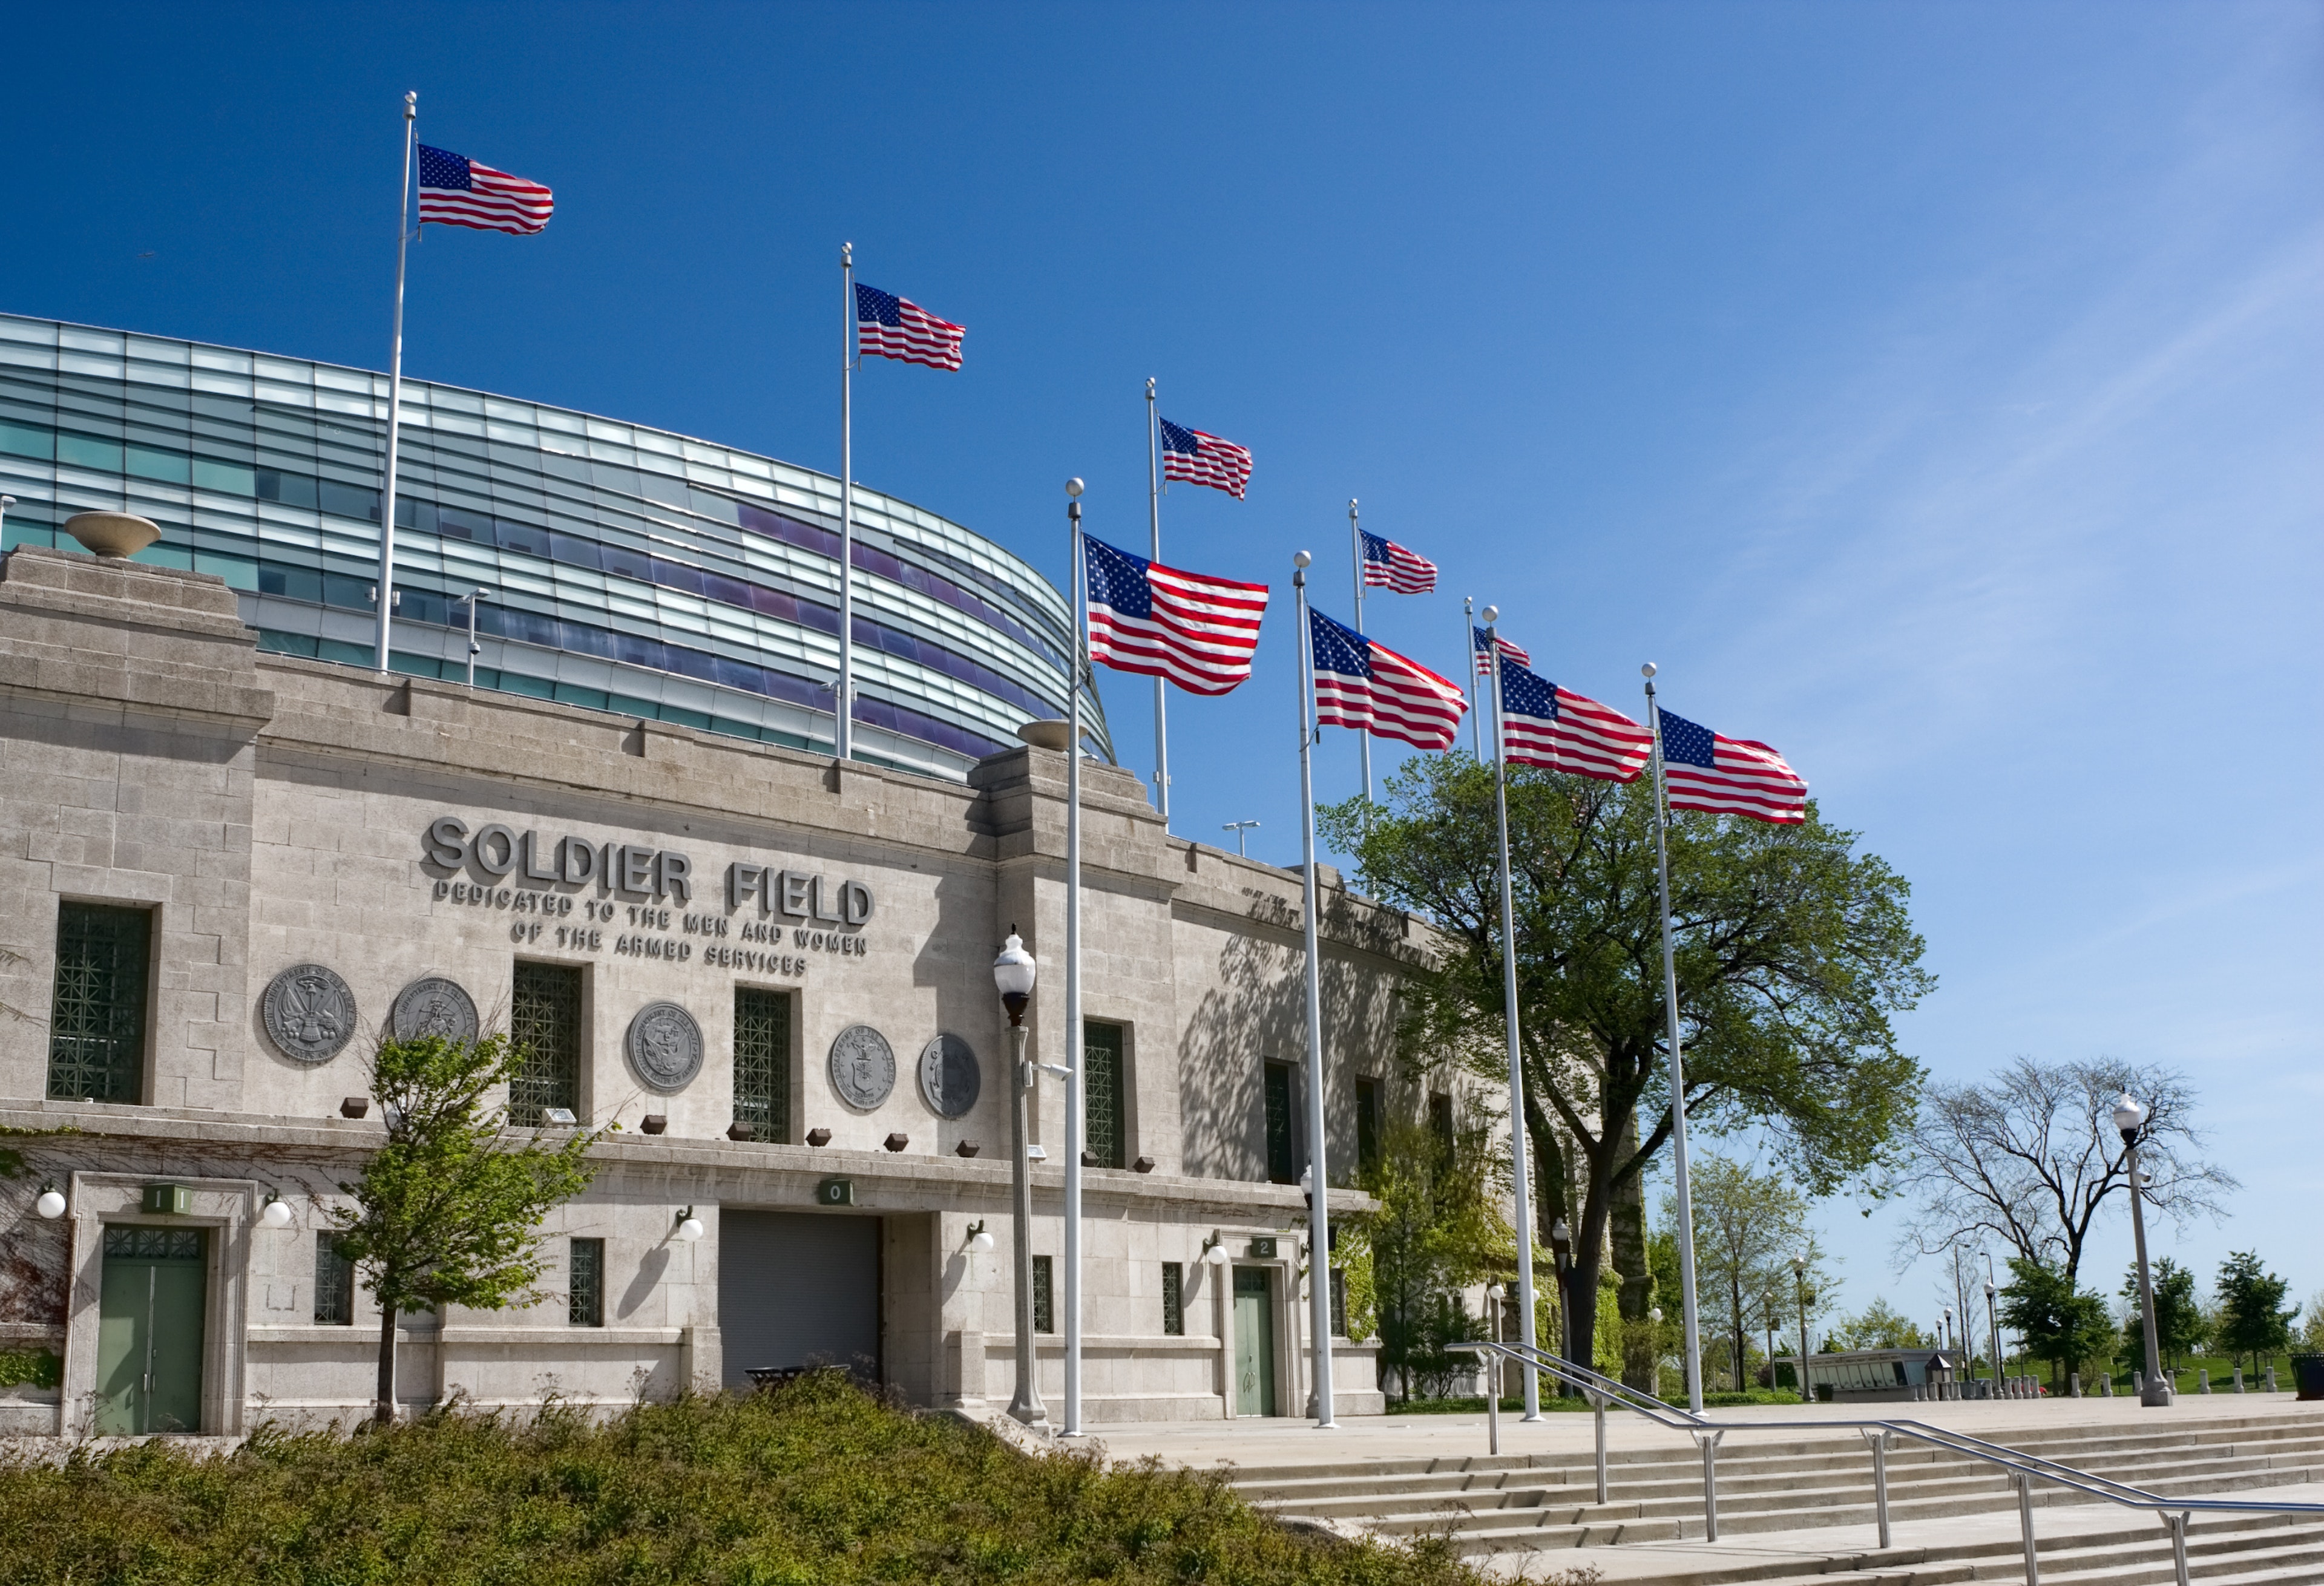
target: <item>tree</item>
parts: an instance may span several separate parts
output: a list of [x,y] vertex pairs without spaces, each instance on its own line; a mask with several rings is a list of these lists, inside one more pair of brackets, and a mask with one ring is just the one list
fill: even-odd
[[386,1141],[365,1163],[357,1182],[338,1186],[355,1203],[330,1209],[338,1254],[355,1264],[382,1309],[374,1415],[383,1425],[395,1417],[394,1344],[398,1314],[454,1305],[489,1310],[535,1301],[542,1265],[540,1222],[548,1210],[582,1192],[594,1174],[585,1156],[604,1131],[576,1131],[552,1145],[539,1130],[524,1139],[504,1135],[505,1107],[487,1104],[521,1066],[525,1053],[499,1033],[467,1043],[432,1037],[382,1042],[373,1059],[370,1090],[387,1124]]
[[1831,1332],[1831,1338],[1842,1351],[1923,1349],[1934,1347],[1934,1341],[1903,1314],[1893,1309],[1883,1297],[1876,1296],[1864,1311],[1838,1323]]
[[2310,1351],[2324,1351],[2324,1290],[2319,1290],[2310,1300],[2301,1324],[2299,1341],[2303,1350]]
[[[2201,1346],[2208,1328],[2193,1273],[2166,1256],[2154,1262],[2151,1276],[2154,1295],[2158,1351],[2174,1370],[2185,1355]],[[2128,1267],[2122,1293],[2130,1302],[2130,1311],[2124,1325],[2130,1359],[2144,1361],[2144,1323],[2137,1267],[2135,1261]]]
[[1455,1366],[1471,1369],[1473,1360],[1451,1354],[1443,1345],[1475,1336],[1471,1322],[1461,1310],[1459,1290],[1509,1263],[1514,1232],[1500,1213],[1499,1197],[1508,1187],[1507,1158],[1490,1149],[1486,1129],[1462,1131],[1451,1150],[1435,1130],[1412,1120],[1397,1119],[1381,1129],[1379,1152],[1360,1176],[1360,1185],[1379,1202],[1379,1208],[1354,1226],[1363,1251],[1342,1248],[1343,1258],[1368,1255],[1383,1373],[1395,1373],[1404,1399],[1410,1400],[1416,1375],[1427,1386]]
[[2194,1155],[2202,1139],[2190,1122],[2195,1094],[2183,1078],[2170,1069],[2112,1062],[2045,1064],[2020,1056],[1986,1083],[1930,1085],[1912,1130],[1912,1160],[1895,1185],[1920,1201],[1899,1241],[1900,1261],[1939,1252],[1968,1233],[1990,1234],[2029,1263],[2058,1265],[2069,1281],[2076,1279],[2086,1240],[2098,1213],[2127,1183],[2125,1151],[2109,1113],[2126,1090],[2152,1109],[2138,1154],[2149,1207],[2182,1224],[2194,1217],[2220,1215],[2219,1194],[2239,1186],[2234,1177]]
[[2116,1332],[2106,1301],[2097,1294],[2080,1290],[2062,1269],[2015,1255],[2007,1260],[2012,1280],[2000,1288],[1999,1321],[2021,1335],[2026,1354],[2051,1363],[2052,1387],[2057,1386],[2063,1372],[2078,1369],[2083,1360],[2107,1356]]
[[[1798,1185],[1816,1194],[1886,1164],[1885,1149],[1914,1109],[1922,1071],[1897,1048],[1890,1018],[1932,987],[1906,908],[1907,883],[1876,855],[1858,853],[1856,834],[1825,825],[1812,805],[1803,824],[1781,826],[1680,811],[1670,830],[1671,888],[1690,1120],[1706,1133],[1757,1128]],[[1667,1143],[1672,1130],[1650,780],[1616,784],[1514,767],[1508,786],[1526,1132],[1536,1161],[1534,1238],[1562,1218],[1572,1227],[1577,1293],[1595,1292],[1603,1247],[1611,1242],[1625,1320],[1642,1318],[1651,1302],[1641,1173]],[[1388,779],[1385,806],[1355,798],[1321,812],[1331,842],[1357,858],[1361,883],[1377,897],[1429,917],[1455,944],[1440,964],[1406,982],[1406,1038],[1462,1054],[1486,1074],[1506,1061],[1492,769],[1459,753],[1415,758]],[[1591,1359],[1594,1341],[1580,1339],[1575,1352]]]
[[[1747,1380],[1747,1339],[1752,1329],[1754,1302],[1792,1283],[1791,1258],[1807,1243],[1806,1200],[1783,1176],[1756,1173],[1747,1165],[1706,1153],[1689,1165],[1699,1299],[1728,1326],[1735,1381],[1739,1388]],[[1676,1226],[1675,1193],[1665,1197],[1664,1218],[1668,1226]]]
[[2216,1287],[2221,1314],[2219,1332],[2213,1342],[2238,1360],[2248,1354],[2254,1372],[2257,1372],[2260,1358],[2288,1349],[2296,1306],[2284,1307],[2289,1280],[2267,1272],[2255,1251],[2232,1252],[2220,1268]]

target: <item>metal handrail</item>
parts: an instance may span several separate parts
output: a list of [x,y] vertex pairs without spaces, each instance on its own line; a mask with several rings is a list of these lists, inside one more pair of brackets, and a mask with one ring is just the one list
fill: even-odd
[[[1855,1430],[1867,1440],[1874,1460],[1879,1546],[1892,1546],[1886,1476],[1886,1456],[1892,1435],[1908,1438],[2006,1470],[2017,1489],[2028,1586],[2039,1586],[2030,1493],[2034,1480],[2050,1481],[2118,1505],[2156,1513],[2171,1532],[2178,1586],[2189,1586],[2184,1531],[2193,1511],[2324,1515],[2324,1503],[2277,1503],[2212,1498],[2172,1498],[2051,1460],[1909,1418],[1834,1418],[1722,1421],[1669,1405],[1628,1385],[1528,1344],[1510,1342],[1472,1341],[1448,1344],[1447,1349],[1482,1355],[1494,1354],[1550,1376],[1580,1390],[1591,1404],[1597,1421],[1597,1502],[1608,1501],[1605,1415],[1609,1406],[1624,1408],[1695,1439],[1703,1452],[1706,1540],[1718,1540],[1714,1451],[1727,1432]],[[1498,1382],[1488,1384],[1487,1403],[1491,1452],[1499,1453]]]

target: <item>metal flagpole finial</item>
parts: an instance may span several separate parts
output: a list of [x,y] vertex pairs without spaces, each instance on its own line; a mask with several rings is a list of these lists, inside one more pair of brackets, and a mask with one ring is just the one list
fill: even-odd
[[1655,663],[1649,661],[1642,664],[1640,669],[1642,677],[1651,679],[1657,675],[1658,669]]
[[1358,516],[1359,502],[1354,498],[1351,498],[1349,504],[1349,514],[1352,520]]
[[1146,382],[1147,395],[1149,401],[1155,399],[1157,385],[1155,377],[1148,377]]
[[407,119],[411,119],[416,116],[416,106],[417,92],[409,90],[404,97]]
[[1084,481],[1078,477],[1072,477],[1066,482],[1065,491],[1069,498],[1078,499],[1083,493],[1084,489]]
[[1312,564],[1312,554],[1306,550],[1302,549],[1295,553],[1293,559],[1295,568],[1303,570]]
[[1492,627],[1497,622],[1499,613],[1497,605],[1489,604],[1479,613],[1488,627]]
[[852,242],[843,242],[842,261],[844,268],[852,266]]

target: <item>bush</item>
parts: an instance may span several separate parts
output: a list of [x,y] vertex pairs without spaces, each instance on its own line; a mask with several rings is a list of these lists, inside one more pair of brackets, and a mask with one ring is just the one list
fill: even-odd
[[1471,1583],[1480,1580],[1436,1541],[1409,1552],[1306,1537],[1282,1529],[1225,1489],[1222,1477],[1139,1465],[1108,1470],[1089,1454],[1020,1455],[984,1430],[948,1418],[916,1418],[879,1403],[835,1373],[815,1373],[771,1394],[636,1406],[607,1423],[552,1406],[527,1419],[449,1411],[354,1436],[260,1432],[235,1454],[200,1460],[165,1441],[0,1471],[0,1581],[364,1586],[420,1580],[436,1586],[643,1582],[765,1586],[858,1582],[1161,1582]]

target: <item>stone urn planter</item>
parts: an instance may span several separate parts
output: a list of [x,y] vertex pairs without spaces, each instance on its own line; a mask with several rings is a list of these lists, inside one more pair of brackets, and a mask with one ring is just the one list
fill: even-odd
[[160,539],[160,530],[153,521],[130,513],[109,512],[86,512],[69,516],[63,528],[91,554],[103,558],[129,558]]

